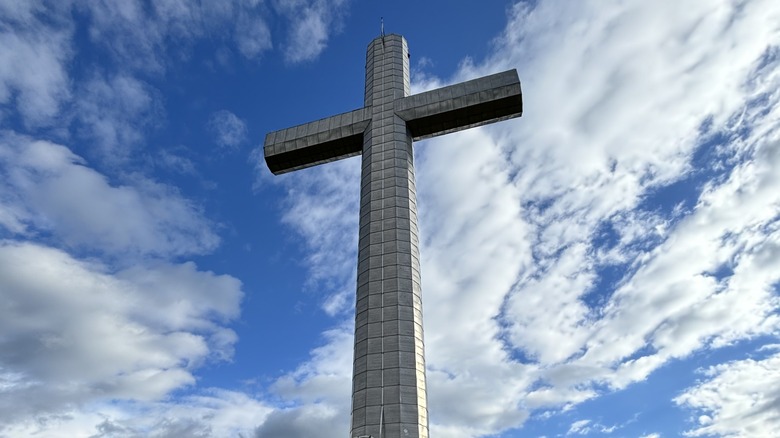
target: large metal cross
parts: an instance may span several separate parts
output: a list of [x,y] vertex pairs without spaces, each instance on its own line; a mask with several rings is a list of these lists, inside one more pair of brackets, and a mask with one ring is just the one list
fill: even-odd
[[428,426],[416,196],[412,145],[413,141],[516,117],[522,115],[522,93],[516,69],[410,96],[408,46],[401,35],[382,35],[368,45],[366,64],[365,100],[364,108],[267,134],[263,150],[267,165],[275,175],[361,154],[362,162],[352,400],[351,437],[396,438],[428,438]]

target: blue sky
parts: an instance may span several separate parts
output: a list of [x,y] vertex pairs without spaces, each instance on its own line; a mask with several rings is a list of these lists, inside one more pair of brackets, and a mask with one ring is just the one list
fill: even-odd
[[772,437],[780,427],[780,27],[780,7],[775,1],[593,1],[387,2],[335,0],[145,1],[0,1],[0,437],[311,437],[348,435],[360,160],[350,159],[274,178],[261,159],[265,133],[361,107],[365,50],[384,18],[386,31],[405,35],[410,45],[414,93],[516,67],[523,84],[525,111],[523,118],[415,143],[431,431],[436,438],[609,436],[654,438],[679,436]]

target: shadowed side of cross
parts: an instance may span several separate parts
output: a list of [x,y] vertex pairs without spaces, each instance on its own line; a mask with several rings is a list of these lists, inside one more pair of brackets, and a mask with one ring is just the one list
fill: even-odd
[[522,96],[517,72],[512,70],[410,96],[408,49],[406,41],[399,35],[381,35],[368,46],[366,62],[365,106],[360,109],[271,133],[266,136],[264,151],[267,165],[275,175],[357,155],[362,157],[354,353],[353,363],[351,437],[398,438],[428,438],[428,424],[417,211],[412,145],[414,141],[520,116],[522,112]]
[[[499,73],[395,100],[394,105],[395,113],[404,120],[414,140],[429,138],[522,116],[522,98],[520,82],[515,69]],[[363,147],[363,134],[370,122],[372,114],[369,107],[356,110],[270,133],[266,136],[264,149],[266,162],[270,170],[277,175],[314,166],[320,164],[360,155]]]

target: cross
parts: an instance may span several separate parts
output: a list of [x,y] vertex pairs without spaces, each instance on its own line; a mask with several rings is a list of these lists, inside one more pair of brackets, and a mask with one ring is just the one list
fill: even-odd
[[408,45],[401,35],[389,34],[374,39],[368,46],[366,61],[365,99],[363,108],[267,134],[264,149],[266,164],[275,175],[358,155],[362,155],[357,283],[352,392],[351,437],[396,438],[425,438],[429,437],[423,336],[418,225],[412,144],[413,140],[423,139],[520,116],[522,112],[522,95],[517,70],[512,70],[410,96]]

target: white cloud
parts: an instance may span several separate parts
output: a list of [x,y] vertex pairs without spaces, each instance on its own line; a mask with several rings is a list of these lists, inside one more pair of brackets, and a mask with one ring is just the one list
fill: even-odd
[[240,52],[247,58],[251,59],[256,58],[263,52],[272,48],[272,42],[270,30],[265,21],[258,19],[257,15],[250,15],[246,13],[239,14],[239,19],[234,32],[234,38]]
[[575,421],[570,427],[566,434],[568,435],[575,434],[585,435],[585,434],[589,433],[590,429],[588,426],[592,421],[586,419],[584,420]]
[[216,143],[221,147],[225,149],[234,150],[238,148],[247,141],[247,127],[243,120],[231,112],[226,110],[221,110],[212,114],[207,125],[214,135]]
[[278,10],[290,21],[290,29],[285,46],[285,57],[287,61],[294,63],[313,60],[326,48],[328,40],[334,28],[339,29],[341,17],[348,1],[344,0],[282,0],[277,3]]
[[[660,4],[593,8],[586,2],[562,15],[560,6],[546,1],[535,8],[517,6],[494,63],[478,67],[467,65],[465,75],[483,73],[489,68],[518,65],[525,84],[527,114],[519,122],[496,127],[494,131],[511,137],[519,147],[508,150],[522,195],[517,202],[526,206],[527,218],[535,227],[535,269],[522,277],[511,294],[505,315],[512,344],[543,364],[558,364],[543,374],[556,386],[580,385],[586,381],[605,381],[620,387],[642,378],[673,357],[682,357],[699,348],[772,331],[775,323],[768,315],[777,305],[771,298],[772,274],[738,291],[700,274],[732,259],[744,263],[745,277],[738,268],[728,286],[765,271],[745,257],[760,246],[773,222],[773,208],[761,210],[750,205],[776,205],[776,195],[757,188],[777,178],[771,163],[775,145],[757,135],[739,143],[736,138],[728,150],[750,160],[735,169],[729,184],[711,192],[731,206],[708,205],[706,193],[691,215],[678,223],[635,213],[644,198],[656,189],[691,174],[691,155],[701,141],[698,128],[710,119],[712,131],[729,129],[731,115],[742,113],[752,97],[773,89],[771,69],[754,70],[775,30],[770,24],[777,8],[754,4],[738,13],[727,4],[702,3],[684,16],[666,14]],[[612,299],[606,303],[588,303],[600,268],[611,264],[598,247],[598,228],[607,222],[623,235],[608,256],[632,262]],[[719,309],[738,309],[730,335],[722,334]],[[701,227],[701,221],[728,211],[741,211],[735,223],[715,220],[715,227]],[[720,246],[725,232],[738,233],[735,245]],[[773,117],[747,117],[746,123],[760,127]],[[626,360],[648,346],[659,353]],[[760,154],[745,156],[740,147],[761,148]],[[641,241],[648,232],[665,245]],[[765,107],[775,108],[777,101],[771,97]],[[737,301],[737,294],[750,298]]]
[[[165,259],[213,250],[219,241],[199,209],[173,189],[135,174],[122,185],[112,184],[107,177],[86,166],[85,161],[65,147],[3,131],[0,137],[0,174],[6,183],[0,189],[0,227],[20,240],[0,240],[0,287],[3,296],[0,312],[0,404],[0,436],[116,436],[127,437],[226,436],[252,433],[272,409],[244,393],[204,392],[163,402],[174,391],[194,386],[197,371],[204,363],[231,360],[237,336],[227,325],[239,315],[242,283],[232,277],[199,270],[193,262],[171,263]],[[31,240],[43,241],[100,256],[105,261],[79,259],[66,252]]]
[[223,325],[237,316],[242,295],[240,282],[233,277],[198,271],[193,263],[177,265],[162,263],[113,272],[100,263],[80,261],[59,250],[35,244],[4,241],[0,245],[0,286],[4,298],[0,307],[0,331],[6,334],[0,342],[0,370],[4,383],[0,392],[0,424],[10,424],[40,415],[55,414],[76,406],[109,400],[153,401],[161,398],[171,391],[195,383],[192,371],[206,360],[222,360],[230,357],[236,334]]
[[567,436],[572,435],[584,435],[597,434],[600,436],[613,433],[613,432],[620,427],[616,425],[610,426],[606,426],[588,419],[582,419],[584,420],[579,420],[572,423],[569,429],[566,433]]
[[360,159],[352,159],[304,170],[279,177],[288,195],[282,220],[301,235],[307,248],[306,264],[309,270],[309,287],[323,296],[323,304],[328,314],[335,315],[350,309],[354,306],[354,287],[356,279],[357,235],[359,212],[359,187]]
[[[528,415],[524,408],[506,409],[502,406],[518,406],[518,395],[534,380],[535,368],[511,360],[501,341],[501,329],[496,318],[504,304],[505,296],[518,277],[531,263],[528,239],[529,228],[520,215],[520,206],[514,200],[520,195],[510,183],[509,169],[501,162],[500,143],[478,129],[418,146],[417,174],[422,243],[421,260],[426,351],[429,368],[428,381],[432,434],[456,437],[477,436],[520,425]],[[479,154],[473,149],[479,144]],[[457,426],[448,431],[445,426]]]
[[[71,35],[70,26],[62,24],[42,27],[34,17],[41,7],[34,2],[3,2],[0,6],[0,23],[5,24],[0,32],[0,104],[14,109],[19,112],[25,124],[34,127],[54,123],[64,104],[70,99],[70,87],[66,64],[70,61],[73,52],[70,41]],[[59,5],[55,9],[66,8],[68,5]],[[16,26],[6,26],[12,22]]]
[[[426,330],[450,339],[453,326],[464,327],[470,338],[451,343],[464,350],[475,343],[473,333],[487,333],[485,341],[500,349],[502,337],[485,330],[468,330],[477,320],[486,323],[502,311],[510,344],[542,367],[533,374],[549,385],[532,391],[520,384],[511,399],[528,407],[559,406],[598,396],[590,384],[607,383],[618,388],[645,377],[672,358],[680,358],[704,346],[714,347],[777,329],[771,286],[778,277],[754,261],[753,252],[772,251],[778,195],[761,188],[776,186],[775,143],[766,128],[742,142],[733,142],[731,151],[747,160],[723,186],[711,186],[715,198],[731,201],[729,205],[714,207],[703,200],[685,221],[641,212],[643,196],[690,174],[692,153],[700,143],[699,127],[710,118],[713,130],[730,128],[730,115],[739,114],[754,96],[771,92],[763,108],[777,108],[771,69],[754,70],[774,32],[765,4],[732,16],[729,10],[692,12],[676,21],[657,11],[659,5],[617,7],[582,3],[575,12],[546,1],[534,9],[518,6],[494,60],[482,66],[465,65],[459,79],[518,65],[526,92],[525,118],[488,129],[501,142],[499,147],[471,138],[472,160],[491,153],[490,164],[512,176],[494,193],[510,193],[498,208],[464,210],[462,204],[436,205],[434,200],[458,197],[462,202],[498,198],[483,195],[468,179],[462,185],[432,171],[438,162],[459,179],[495,174],[452,159],[462,134],[435,141],[448,144],[440,149],[419,147],[423,162],[418,171],[421,210],[431,205],[442,222],[427,226],[423,215],[422,236],[435,235],[423,248],[426,301],[437,305],[426,305]],[[506,246],[506,255],[493,262],[489,271],[472,262],[459,265],[452,259],[478,253],[485,245],[472,243],[463,232],[452,232],[452,241],[434,239],[448,221],[470,225],[491,220],[508,206],[524,207],[507,225],[491,227],[494,239]],[[602,266],[632,261],[611,301],[588,302]],[[515,273],[508,286],[474,287],[468,283],[458,288],[459,294],[430,298],[457,273],[492,280],[500,268]],[[719,284],[699,275],[729,260],[736,260],[734,277]],[[609,253],[600,252],[597,232],[603,223],[611,223],[621,236]],[[756,109],[742,118],[750,126],[762,127],[775,118]],[[731,222],[716,220],[718,227],[701,227],[702,219],[737,210]],[[485,372],[478,377],[487,388],[505,392],[504,382]],[[485,315],[468,318],[451,309],[473,309],[477,299]],[[436,380],[430,380],[432,419],[437,422]],[[428,341],[429,364],[434,368],[440,352]],[[653,267],[660,263],[676,269],[673,277],[663,275]],[[720,249],[721,237],[729,231],[736,241]],[[511,289],[503,309],[489,301],[494,291],[499,304]],[[732,29],[722,33],[718,24],[733,18]],[[748,28],[762,36],[740,39]],[[648,347],[658,353],[631,357]],[[693,28],[703,35],[686,40]],[[448,275],[429,280],[438,269]],[[625,301],[624,294],[637,297],[637,301]],[[534,254],[533,267],[524,257]],[[713,39],[722,39],[724,44],[708,44]],[[739,46],[724,43],[739,38]],[[672,101],[675,112],[665,114]],[[732,312],[724,325],[725,310]],[[446,362],[469,361],[459,357]]]
[[277,410],[271,413],[260,427],[256,431],[256,438],[274,438],[278,437],[299,438],[307,438],[315,436],[330,437],[348,436],[348,418],[344,414],[349,406],[342,406],[340,411],[328,405],[317,403],[297,408]]
[[110,255],[137,256],[162,256],[201,253],[212,250],[220,241],[199,209],[171,188],[139,177],[130,185],[115,185],[110,183],[105,176],[86,166],[84,160],[63,146],[44,141],[39,141],[5,132],[0,137],[0,172],[6,184],[0,188],[0,224],[16,234],[30,237],[41,233],[50,234],[54,240],[76,249],[96,250]]
[[2,17],[9,21],[14,21],[28,23],[34,20],[34,14],[40,11],[42,5],[38,2],[33,1],[25,2],[17,2],[13,0],[0,0],[0,11],[2,11]]
[[291,407],[283,407],[274,411],[257,431],[257,438],[328,436],[343,436],[348,434],[349,414],[352,374],[352,326],[347,326],[325,332],[326,343],[312,351],[311,359],[277,380],[271,389]]
[[322,346],[313,350],[311,354],[311,360],[301,365],[294,371],[278,379],[273,386],[274,392],[288,399],[300,402],[311,402],[330,397],[335,393],[350,394],[351,370],[352,357],[349,353],[352,349],[352,326],[346,326],[324,332],[324,337],[327,342]]
[[[188,17],[187,11],[180,8],[161,9],[169,15],[163,15],[170,26],[163,27],[155,20],[153,15],[146,13],[142,3],[134,0],[118,3],[96,3],[79,5],[84,13],[89,15],[91,24],[89,28],[89,35],[92,42],[110,53],[114,59],[122,63],[125,69],[130,68],[157,71],[162,71],[165,66],[161,64],[164,57],[157,54],[163,49],[164,33],[168,27],[173,32],[187,32],[198,27],[186,26],[186,22],[179,24],[176,20],[176,11],[181,11],[183,16]],[[175,3],[166,2],[162,5],[170,5]],[[149,8],[150,12],[156,9]]]
[[780,353],[759,360],[749,359],[709,367],[704,373],[706,378],[686,390],[673,400],[679,405],[689,409],[699,415],[697,423],[692,429],[686,432],[686,436],[771,437],[780,429],[780,414],[777,408],[780,403]]
[[265,187],[279,182],[273,174],[269,170],[265,162],[263,145],[259,145],[252,149],[248,155],[247,160],[253,169],[254,178],[252,186],[253,193],[258,193]]
[[[777,159],[780,149],[778,138],[770,138],[760,143],[756,157],[736,167],[724,183],[704,192],[694,213],[679,223],[667,242],[649,254],[644,264],[625,286],[621,287],[604,310],[604,318],[595,324],[588,341],[588,349],[580,361],[592,365],[621,363],[611,382],[619,387],[644,378],[653,370],[671,358],[682,357],[703,346],[718,347],[760,334],[776,333],[780,322],[774,313],[780,304],[774,293],[774,286],[780,278],[771,262],[778,250],[777,211],[780,199],[773,189],[777,183]],[[631,360],[623,360],[649,343],[654,352]],[[709,273],[717,271],[723,265],[729,266],[734,274],[720,279]]]
[[76,114],[79,130],[83,137],[93,140],[97,146],[100,157],[109,163],[121,163],[128,160],[135,148],[144,141],[147,131],[160,125],[164,112],[159,101],[158,91],[147,84],[123,73],[109,77],[97,75],[81,84],[77,93]]
[[92,42],[108,51],[125,68],[161,72],[167,68],[166,62],[170,59],[177,60],[186,59],[191,55],[192,45],[195,40],[206,35],[217,40],[237,47],[239,52],[248,58],[255,58],[272,47],[271,36],[263,14],[263,2],[255,0],[188,2],[177,0],[157,1],[147,7],[142,1],[133,0],[119,3],[90,3],[79,6],[92,18],[89,32]]
[[165,149],[160,150],[154,160],[154,164],[161,168],[181,175],[198,176],[198,172],[196,168],[196,164],[186,155],[187,149],[182,147],[183,148]]
[[67,410],[57,415],[41,415],[30,421],[18,422],[0,430],[10,437],[35,436],[57,438],[63,436],[80,436],[122,438],[152,437],[156,438],[205,437],[252,436],[257,426],[263,422],[271,409],[258,400],[240,392],[211,389],[205,389],[198,394],[179,398],[174,402],[139,403],[127,402],[94,404],[79,410]]

